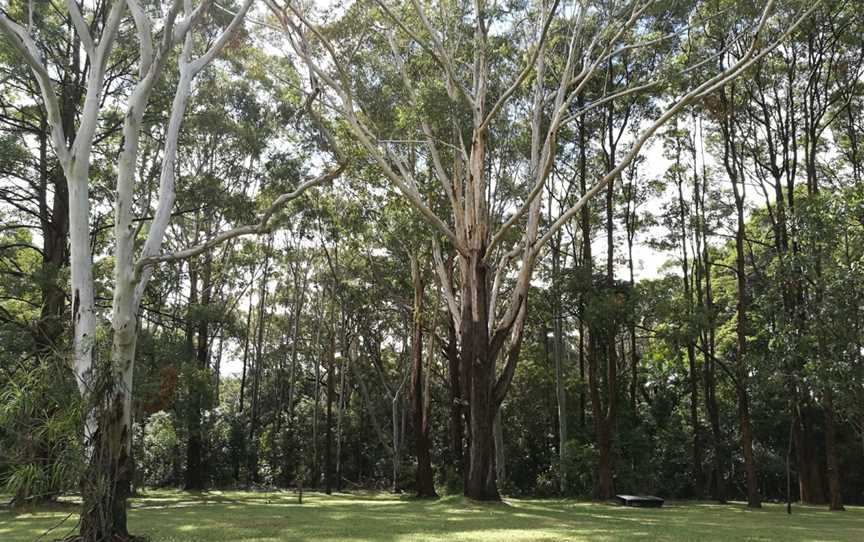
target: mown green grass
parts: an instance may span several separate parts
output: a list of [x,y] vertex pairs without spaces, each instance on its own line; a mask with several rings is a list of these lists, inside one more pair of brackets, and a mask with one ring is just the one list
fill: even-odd
[[[845,513],[832,513],[822,508],[795,506],[792,516],[787,516],[782,505],[770,505],[753,512],[740,504],[672,503],[661,509],[638,509],[563,500],[508,499],[498,504],[476,504],[454,496],[434,501],[421,501],[384,494],[363,493],[334,495],[306,494],[302,506],[292,493],[209,492],[149,491],[134,499],[129,514],[130,530],[135,534],[149,536],[153,542],[275,542],[309,540],[322,541],[434,541],[471,540],[475,541],[678,540],[864,541],[864,507],[850,507]],[[54,540],[68,534],[77,521],[77,508],[72,504],[28,511],[0,511],[0,540],[7,542],[31,542],[51,527],[57,527],[42,540]]]

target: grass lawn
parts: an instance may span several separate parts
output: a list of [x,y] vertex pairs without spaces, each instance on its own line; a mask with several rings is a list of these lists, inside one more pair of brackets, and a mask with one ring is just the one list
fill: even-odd
[[[384,541],[436,541],[467,540],[492,541],[579,540],[687,540],[864,541],[864,507],[851,507],[844,513],[832,513],[822,508],[796,506],[790,518],[782,505],[769,505],[758,511],[747,510],[739,503],[724,506],[691,502],[672,503],[661,509],[638,509],[563,500],[508,499],[498,504],[475,504],[454,496],[435,501],[421,501],[377,493],[340,494],[336,495],[306,494],[301,506],[292,493],[207,492],[198,494],[162,490],[150,491],[133,500],[129,518],[132,533],[149,536],[153,542],[273,542],[306,540],[325,541],[379,540]],[[0,509],[0,539],[4,542],[32,542],[47,529],[57,526],[43,541],[64,537],[77,522],[77,506],[61,504],[50,508],[14,513]]]

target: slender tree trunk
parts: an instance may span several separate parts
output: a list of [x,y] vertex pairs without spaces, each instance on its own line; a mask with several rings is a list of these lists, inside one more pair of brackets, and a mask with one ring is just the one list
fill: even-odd
[[243,345],[242,368],[240,388],[240,394],[238,408],[238,413],[243,413],[245,406],[245,397],[247,385],[248,361],[249,355],[250,339],[252,332],[253,296],[250,289],[249,300]]
[[559,483],[559,490],[562,495],[567,492],[566,467],[567,461],[566,454],[568,438],[568,418],[566,400],[566,383],[564,369],[564,355],[563,316],[561,308],[560,278],[561,264],[560,259],[561,255],[560,246],[561,240],[560,235],[551,243],[552,255],[552,291],[553,347],[558,425]]
[[423,337],[422,322],[423,300],[423,284],[419,262],[416,256],[410,255],[410,260],[413,290],[412,340],[411,349],[411,387],[410,399],[413,421],[415,440],[415,451],[417,459],[417,467],[415,489],[418,497],[424,498],[437,497],[435,489],[431,459],[431,444],[429,436],[430,426],[429,421],[428,404],[424,396],[423,353]]
[[840,511],[844,510],[840,471],[837,450],[835,421],[834,417],[833,392],[830,388],[826,388],[823,395],[823,409],[825,429],[825,437],[827,468],[829,491],[829,506],[831,511]]
[[[586,342],[586,334],[591,326],[585,326],[586,302],[585,295],[581,294],[579,302],[579,335],[580,347],[579,356],[580,378],[580,425],[583,429],[586,425],[586,364],[587,350],[591,348],[590,339]],[[593,280],[593,260],[591,242],[591,235],[590,204],[586,202],[581,209],[579,222],[581,232],[582,272],[583,280],[591,284]],[[578,122],[579,153],[578,166],[579,172],[580,196],[584,197],[587,193],[587,133],[584,119],[580,118]],[[577,97],[577,107],[581,109],[585,103],[584,94],[580,93]]]
[[[238,409],[238,415],[243,415],[246,396],[247,380],[250,339],[252,332],[253,297],[251,292],[252,288],[250,287],[249,299],[243,344],[242,367],[239,398]],[[233,478],[235,482],[240,482],[240,467],[243,454],[238,450],[235,449],[232,459],[232,468]],[[239,427],[238,430],[242,431],[243,422],[238,420]],[[248,450],[248,446],[243,449]]]
[[[335,482],[337,491],[341,491],[342,485],[342,462],[341,457],[342,453],[343,419],[343,415],[347,399],[346,397],[347,393],[346,382],[348,371],[347,363],[349,362],[349,358],[347,354],[347,344],[343,348],[342,362],[340,369],[340,378],[337,409],[336,436],[336,447],[335,458],[336,462],[335,473]],[[346,325],[343,320],[343,327]]]
[[[724,166],[732,182],[736,211],[736,282],[737,286],[736,327],[736,391],[738,406],[738,421],[741,447],[743,456],[749,508],[761,508],[761,497],[758,490],[758,478],[753,449],[753,439],[750,418],[748,382],[749,372],[746,356],[747,348],[747,305],[748,301],[744,246],[746,235],[746,224],[744,214],[744,205],[746,192],[742,174],[736,136],[736,122],[732,108],[721,125],[724,142]],[[725,92],[721,97],[726,105]]]
[[468,480],[464,475],[464,460],[465,450],[464,441],[463,404],[461,370],[455,327],[452,318],[447,318],[448,339],[444,351],[448,364],[450,411],[450,460],[454,470],[452,474],[460,476],[464,480]]
[[758,488],[758,480],[755,460],[753,452],[753,440],[750,419],[748,385],[749,375],[747,371],[746,354],[747,341],[746,336],[746,305],[747,301],[746,286],[746,275],[744,255],[744,247],[745,225],[743,213],[743,192],[741,202],[738,206],[738,224],[736,232],[736,262],[738,293],[736,334],[737,380],[736,386],[738,403],[738,416],[741,448],[743,456],[748,499],[748,507],[755,508],[761,507],[761,498]]
[[496,479],[499,484],[504,484],[506,480],[506,459],[504,441],[502,415],[500,407],[493,421],[493,427],[495,451],[495,462],[494,466]]
[[[321,477],[319,455],[319,418],[321,389],[321,361],[324,351],[321,341],[321,332],[323,325],[322,317],[323,313],[319,314],[315,343],[315,353],[314,384],[313,389],[314,401],[312,423],[312,478],[310,486],[316,488],[320,486]],[[325,301],[322,294],[322,303]]]
[[221,372],[221,365],[224,347],[224,336],[222,331],[220,330],[218,337],[218,347],[213,369],[214,375],[214,403],[217,405],[221,404],[220,396]]
[[[586,330],[582,317],[579,317],[579,368],[580,386],[579,419],[580,427],[584,429],[586,425],[586,366],[585,362],[586,354],[586,342],[585,338]],[[584,314],[584,302],[582,310]]]
[[327,377],[326,421],[325,434],[325,491],[328,495],[332,493],[333,485],[333,456],[332,451],[333,445],[332,410],[334,390],[335,352],[335,328],[331,334],[330,348],[328,360]]
[[[60,168],[49,170],[48,151],[49,129],[46,116],[42,114],[40,123],[39,144],[39,173],[40,177],[39,190],[40,222],[43,239],[42,266],[41,311],[35,335],[36,348],[43,356],[56,352],[64,330],[63,314],[66,301],[65,290],[62,284],[62,271],[67,264],[69,255],[67,243],[69,229],[68,190]],[[50,212],[48,208],[48,187],[50,181],[53,197]]]
[[296,399],[296,376],[297,370],[300,335],[300,321],[306,297],[306,291],[308,275],[308,268],[304,268],[304,273],[302,281],[295,280],[295,309],[293,321],[291,356],[291,362],[289,378],[288,401],[288,416],[289,422],[293,423],[294,407]]
[[391,398],[391,442],[392,446],[391,450],[392,454],[392,492],[397,493],[401,491],[400,480],[400,429],[399,402],[400,396],[398,392]]
[[272,236],[268,241],[265,251],[264,267],[259,290],[258,298],[259,304],[254,366],[252,372],[251,408],[250,415],[248,469],[249,482],[258,483],[260,478],[259,467],[259,406],[260,384],[263,370],[265,339],[267,327],[267,319],[266,308],[270,270],[270,261],[272,246]]
[[[834,399],[828,356],[824,344],[824,340],[821,336],[818,340],[820,357],[822,366],[821,374],[822,384],[822,402],[826,463],[828,482],[828,495],[829,509],[833,511],[844,511],[841,477],[836,438]],[[819,141],[819,126],[822,114],[811,111],[815,100],[808,91],[809,100],[805,99],[806,123],[806,144],[805,157],[809,196],[814,199],[818,198],[820,190],[817,168]],[[815,262],[817,312],[823,303],[825,283],[822,270],[822,248],[820,242],[815,240],[815,246],[811,249],[814,254]],[[811,87],[811,92],[819,92],[818,82],[815,87]]]
[[[594,374],[592,386],[592,409],[595,420],[595,429],[598,451],[596,498],[601,501],[609,500],[615,495],[614,474],[614,443],[617,415],[617,402],[618,366],[616,341],[617,329],[616,324],[609,324],[607,328],[602,330],[597,329],[591,337],[596,343],[593,348],[591,370]],[[615,185],[614,181],[607,184],[605,207],[606,261],[605,286],[610,296],[615,285],[614,266],[614,189]],[[609,147],[606,156],[607,171],[611,171],[615,168],[616,152],[616,140],[613,132],[614,102],[610,101],[607,108],[607,132]],[[601,372],[605,377],[605,406],[600,393],[601,379]],[[601,371],[599,356],[601,347],[605,358],[605,370]],[[611,65],[609,75],[611,78]]]
[[[630,362],[630,406],[631,412],[635,421],[639,421],[637,405],[638,405],[638,396],[637,391],[639,387],[638,378],[638,369],[640,357],[638,350],[636,330],[636,320],[633,314],[628,319],[628,333],[630,342],[629,346]],[[633,260],[633,237],[628,232],[628,259],[630,286],[631,291],[635,292],[635,280]]]
[[726,503],[726,474],[725,459],[726,455],[719,415],[719,407],[716,398],[716,383],[712,363],[708,362],[705,368],[705,402],[712,434],[712,441],[714,449],[714,498],[721,504]]
[[[210,378],[198,378],[197,374],[193,379],[190,391],[189,422],[188,426],[189,436],[187,447],[187,457],[185,489],[190,490],[200,490],[204,489],[206,477],[206,467],[202,457],[203,451],[202,417],[203,411],[208,406],[203,403],[206,390],[201,387],[209,385]],[[197,371],[201,371],[201,375],[209,375],[209,363],[210,351],[209,336],[210,332],[209,321],[202,311],[198,311],[200,320],[197,324],[197,346],[195,354]],[[206,308],[211,303],[212,289],[212,254],[208,253],[204,259],[202,273],[201,298],[201,305]],[[197,270],[195,280],[190,277],[190,281],[194,284],[193,288],[197,291]],[[197,299],[190,298],[190,307],[197,303]]]
[[[698,413],[699,405],[699,387],[700,377],[696,366],[695,339],[691,330],[686,337],[686,350],[687,354],[690,398],[689,410],[691,427],[693,432],[692,441],[692,466],[695,496],[700,499],[704,494],[703,454],[702,447],[701,426]],[[689,325],[694,319],[693,313],[694,306],[691,269],[688,251],[688,240],[689,236],[687,226],[689,218],[684,199],[682,173],[676,176],[678,200],[681,255],[682,284],[684,289],[686,308],[686,316]],[[680,139],[676,143],[676,165],[682,170]]]

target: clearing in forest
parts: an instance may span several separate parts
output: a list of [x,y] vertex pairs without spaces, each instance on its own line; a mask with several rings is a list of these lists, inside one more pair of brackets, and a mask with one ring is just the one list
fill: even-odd
[[[642,509],[564,500],[509,499],[497,504],[475,504],[456,496],[433,501],[422,501],[380,493],[364,493],[328,495],[314,493],[305,495],[301,506],[292,492],[260,493],[221,491],[195,493],[163,490],[146,492],[133,500],[129,516],[131,533],[149,536],[152,542],[271,542],[311,540],[320,541],[449,541],[624,540],[706,540],[859,541],[864,539],[864,507],[848,507],[847,512],[833,513],[819,507],[795,506],[792,516],[787,516],[783,505],[768,504],[761,510],[747,510],[743,504],[718,505],[690,502],[673,502],[661,509]],[[63,504],[27,512],[0,511],[0,540],[7,542],[31,542],[53,527],[43,540],[60,539],[76,526],[78,506]]]

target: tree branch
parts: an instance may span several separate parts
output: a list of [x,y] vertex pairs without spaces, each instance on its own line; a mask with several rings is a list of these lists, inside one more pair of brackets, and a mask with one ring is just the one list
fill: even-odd
[[52,81],[41,59],[41,54],[31,35],[22,27],[7,17],[6,13],[0,10],[0,31],[7,36],[8,40],[24,61],[31,69],[39,85],[48,120],[51,127],[52,143],[59,160],[64,167],[70,163],[70,154],[66,142],[66,138],[63,126],[58,98]]
[[264,212],[259,222],[255,224],[241,226],[228,231],[223,232],[204,242],[180,251],[152,256],[143,256],[135,264],[136,274],[140,275],[144,269],[158,263],[182,260],[196,256],[230,239],[240,236],[265,233],[269,232],[269,222],[275,213],[291,201],[297,198],[310,188],[332,181],[342,173],[344,166],[340,166],[335,169],[303,183],[291,192],[280,195]]
[[85,21],[77,4],[76,0],[67,0],[67,5],[70,18],[83,47],[88,55],[92,60],[96,50],[96,47],[88,26]]
[[544,44],[555,13],[559,4],[559,0],[554,0],[550,9],[542,26],[541,32],[530,56],[523,69],[511,85],[499,98],[489,111],[477,130],[482,132],[486,130],[489,124],[514,93],[524,81],[534,68],[538,56],[543,49]]

